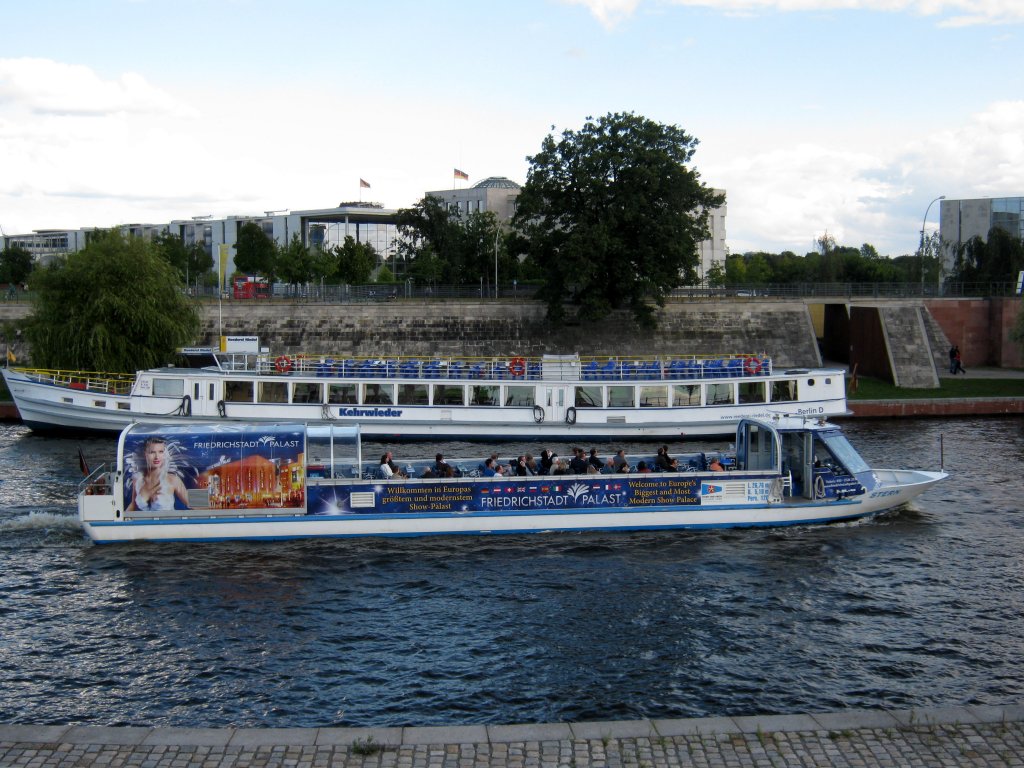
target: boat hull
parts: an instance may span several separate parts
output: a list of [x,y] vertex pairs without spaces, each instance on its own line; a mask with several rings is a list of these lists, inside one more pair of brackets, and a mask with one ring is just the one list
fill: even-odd
[[[455,481],[446,485],[413,481],[355,485],[345,490],[344,499],[350,499],[352,491],[375,494],[369,509],[379,510],[397,506],[404,511],[349,511],[339,514],[247,514],[234,511],[221,515],[165,516],[149,519],[115,519],[109,514],[113,497],[84,496],[80,507],[83,529],[94,542],[103,544],[139,541],[179,541],[272,540],[362,537],[404,537],[446,535],[482,535],[606,531],[641,531],[783,526],[854,520],[901,506],[944,478],[946,473],[905,470],[879,470],[885,478],[878,487],[858,497],[817,500],[788,499],[771,500],[771,478],[755,475],[729,478],[707,473],[600,479],[582,477]],[[552,509],[517,509],[515,499],[531,499],[533,493],[548,493],[561,501],[563,491],[580,499],[613,499],[607,506]],[[452,507],[451,499],[473,499],[464,511],[407,511],[432,498],[440,506]],[[505,500],[503,509],[480,509],[480,499],[490,494]],[[748,503],[728,503],[722,487],[727,483],[726,495],[754,499]],[[311,488],[311,508],[324,499]],[[672,504],[650,503],[672,497]],[[330,485],[323,492],[335,493],[337,486]]]
[[[209,398],[158,397],[139,393],[125,394],[67,388],[6,368],[3,374],[23,422],[35,431],[118,433],[130,423],[181,424],[215,420],[226,423],[267,424],[285,421],[311,424],[360,425],[363,436],[383,440],[442,440],[499,441],[537,439],[542,440],[641,440],[662,441],[732,435],[739,419],[794,415],[824,418],[848,414],[843,387],[820,398],[791,402],[705,404],[697,407],[559,408],[553,406],[499,407],[412,405],[341,405],[325,403],[238,403]],[[212,376],[198,376],[189,391],[205,393],[212,384]],[[568,397],[573,384],[537,385],[540,395],[548,388],[564,387]]]

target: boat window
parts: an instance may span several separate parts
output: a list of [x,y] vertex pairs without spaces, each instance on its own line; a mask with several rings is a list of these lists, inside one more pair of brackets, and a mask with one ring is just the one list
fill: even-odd
[[673,395],[673,404],[678,407],[701,406],[701,385],[691,384],[686,385],[673,385],[672,389]]
[[363,403],[368,404],[389,405],[394,404],[395,385],[390,383],[385,384],[381,383],[364,383]]
[[498,406],[500,403],[500,387],[496,385],[475,385],[471,387],[471,404],[479,406]]
[[711,405],[735,404],[733,383],[709,383],[707,386],[707,403]]
[[321,383],[307,382],[297,382],[293,384],[292,403],[322,403],[323,392]]
[[227,402],[244,402],[249,403],[253,402],[254,387],[252,381],[235,381],[227,380],[224,384],[224,400]]
[[640,389],[640,407],[666,407],[668,403],[668,388],[665,386],[642,386]]
[[575,388],[574,406],[578,408],[598,408],[602,406],[602,394],[600,386],[581,386]]
[[284,403],[288,402],[287,395],[287,382],[281,381],[260,381],[258,388],[258,402],[265,403]]
[[[816,459],[832,466],[834,472],[837,468],[836,463],[840,464],[851,473],[870,472],[870,468],[841,432],[819,434],[820,442],[815,440],[815,453]],[[827,447],[822,456],[822,443]]]
[[798,393],[797,380],[776,380],[771,383],[771,402],[796,402],[798,399]]
[[357,385],[354,383],[330,383],[328,393],[328,402],[332,404],[355,404],[358,402],[357,393]]
[[464,405],[465,387],[461,386],[446,384],[435,384],[433,387],[433,405]]
[[629,408],[634,407],[634,387],[630,386],[608,386],[608,407],[612,408],[617,407],[621,408],[625,407]]
[[748,403],[765,403],[765,387],[764,382],[758,381],[743,381],[738,384],[739,403],[743,404]]
[[535,403],[535,388],[532,386],[510,386],[506,386],[506,393],[505,406],[511,406],[532,407]]
[[159,378],[154,378],[153,383],[153,392],[154,396],[170,397],[182,397],[184,393],[184,380],[180,378],[171,379]]
[[424,384],[415,383],[417,384],[400,384],[398,388],[398,403],[404,405],[427,405],[429,401],[428,398],[428,386]]

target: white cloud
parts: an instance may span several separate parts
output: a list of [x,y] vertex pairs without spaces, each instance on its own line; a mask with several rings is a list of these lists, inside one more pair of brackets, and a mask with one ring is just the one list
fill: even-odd
[[[772,151],[759,151],[764,139],[760,134],[749,140],[758,142],[758,148],[745,149],[737,138],[727,160],[705,159],[699,165],[703,177],[709,184],[728,190],[727,242],[734,253],[755,249],[774,251],[790,249],[802,254],[812,247],[814,239],[827,230],[842,244],[856,246],[866,242],[875,245],[881,253],[895,256],[913,251],[928,202],[941,194],[951,198],[1017,196],[1024,192],[1024,101],[995,102],[954,128],[938,130],[920,137],[894,136],[890,142],[858,145],[847,136],[828,144],[806,142],[790,145],[777,140]],[[929,225],[936,222],[934,211]]]
[[[885,12],[909,12],[930,17],[938,17],[939,25],[953,27],[985,24],[1024,23],[1024,3],[1019,0],[666,0],[671,4],[712,9],[730,13],[745,13],[761,11],[798,12],[814,12],[840,10],[855,10]],[[569,3],[585,5],[603,26],[610,28],[632,15],[639,6],[639,0],[564,0]]]
[[586,6],[594,17],[606,28],[611,28],[634,13],[641,0],[562,0],[570,4]]

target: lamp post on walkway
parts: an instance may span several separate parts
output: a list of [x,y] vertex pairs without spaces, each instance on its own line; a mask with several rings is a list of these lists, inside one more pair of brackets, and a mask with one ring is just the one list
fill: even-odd
[[932,205],[936,202],[945,199],[944,194],[931,201],[926,209],[922,225],[919,249],[919,264],[921,291],[921,296],[924,297],[924,267],[925,245],[925,228],[928,214]]

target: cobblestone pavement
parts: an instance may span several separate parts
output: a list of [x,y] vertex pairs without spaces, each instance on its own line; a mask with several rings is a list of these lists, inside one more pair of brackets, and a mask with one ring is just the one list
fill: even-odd
[[677,766],[716,768],[823,766],[831,768],[973,766],[1024,766],[1024,705],[973,706],[897,711],[851,711],[820,714],[528,725],[397,728],[289,728],[279,729],[131,728],[0,725],[0,765],[4,768],[118,768],[125,765],[140,768],[325,768],[332,766],[359,768],[585,768],[673,768]]

